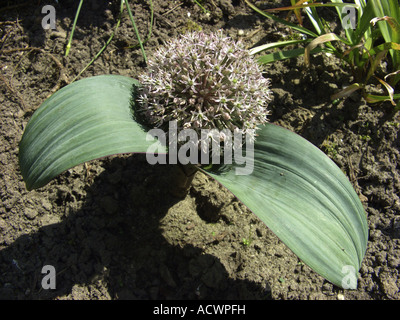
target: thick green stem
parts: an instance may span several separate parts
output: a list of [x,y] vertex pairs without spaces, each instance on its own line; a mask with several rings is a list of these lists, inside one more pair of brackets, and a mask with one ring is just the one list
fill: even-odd
[[197,167],[191,164],[185,165],[177,164],[172,167],[173,172],[171,177],[170,184],[171,187],[169,191],[175,197],[181,198],[185,198],[189,191],[193,180],[197,171]]

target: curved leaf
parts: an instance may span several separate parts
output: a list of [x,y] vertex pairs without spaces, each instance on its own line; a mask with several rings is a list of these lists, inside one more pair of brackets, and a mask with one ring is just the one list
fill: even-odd
[[259,131],[254,150],[254,169],[251,175],[235,175],[235,170],[217,174],[209,171],[208,173],[228,189],[271,229],[295,254],[315,271],[337,286],[348,288],[355,288],[357,281],[357,275],[366,249],[368,230],[365,212],[361,203],[350,182],[338,167],[320,150],[302,137],[288,130],[268,123]]
[[20,144],[19,157],[21,170],[28,190],[39,188],[64,171],[84,162],[119,153],[146,152],[150,145],[154,144],[154,140],[146,142],[146,132],[139,124],[132,120],[132,95],[133,87],[138,85],[137,81],[128,77],[113,75],[104,75],[84,79],[73,83],[61,89],[44,102],[34,114],[27,125]]
[[[209,174],[229,189],[281,239],[296,255],[317,272],[336,285],[351,288],[355,287],[356,273],[359,269],[366,250],[367,236],[367,228],[366,217],[362,206],[350,183],[342,172],[324,153],[307,141],[296,134],[269,123],[259,132],[254,151],[254,170],[251,175],[235,175],[235,170]],[[78,164],[98,158],[119,153],[146,152],[150,146],[157,147],[159,152],[165,152],[165,148],[153,140],[147,142],[147,133],[132,117],[132,90],[139,82],[126,77],[106,75],[89,78],[73,83],[58,91],[35,112],[27,126],[20,144],[20,161],[21,171],[28,189],[39,188],[64,171]],[[348,283],[342,282],[353,268],[355,277]]]

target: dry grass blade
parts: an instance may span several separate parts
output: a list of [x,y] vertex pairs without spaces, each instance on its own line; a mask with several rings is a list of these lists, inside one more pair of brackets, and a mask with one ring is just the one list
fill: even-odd
[[341,40],[336,34],[332,33],[328,33],[320,36],[311,41],[305,49],[304,59],[307,67],[310,66],[310,53],[313,49],[319,45],[327,42],[336,41],[341,41]]
[[363,85],[357,84],[359,83],[354,83],[343,90],[331,96],[331,100],[335,100],[341,98],[350,96],[352,93],[358,90],[363,88]]
[[388,83],[381,79],[375,76],[375,77],[386,89],[388,91],[389,99],[391,102],[393,106],[395,106],[397,105],[395,101],[394,100],[394,90]]

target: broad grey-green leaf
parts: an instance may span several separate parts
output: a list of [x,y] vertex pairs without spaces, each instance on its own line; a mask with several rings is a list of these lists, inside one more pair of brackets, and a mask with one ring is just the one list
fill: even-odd
[[137,81],[128,77],[113,75],[103,75],[84,79],[73,83],[61,89],[44,102],[34,114],[27,125],[20,144],[19,156],[21,170],[28,190],[42,187],[52,179],[66,170],[84,162],[115,154],[138,152],[144,153],[154,141],[146,141],[146,131],[136,122],[132,118],[132,95],[133,87],[138,85]]
[[257,216],[304,262],[315,271],[334,284],[347,289],[356,287],[358,274],[366,249],[368,234],[366,215],[360,200],[346,176],[322,151],[300,136],[288,130],[272,124],[267,124],[259,131],[254,150],[254,171],[248,175],[237,175],[234,169],[224,173],[207,172],[214,178],[227,188]]
[[[365,253],[368,233],[365,213],[358,197],[347,178],[333,162],[317,148],[296,134],[272,124],[267,124],[259,131],[254,152],[254,169],[251,175],[236,175],[234,170],[217,174],[209,171],[210,175],[225,186],[271,229],[296,255],[317,272],[336,285],[353,289],[356,285],[356,277]],[[132,117],[132,90],[139,82],[126,77],[109,75],[88,78],[69,85],[57,92],[35,112],[27,126],[20,144],[20,161],[21,171],[28,189],[39,188],[64,171],[81,163],[109,155],[121,153],[146,152],[151,145],[154,151],[155,140],[146,141],[147,133]],[[157,148],[160,153],[167,151],[158,143]]]

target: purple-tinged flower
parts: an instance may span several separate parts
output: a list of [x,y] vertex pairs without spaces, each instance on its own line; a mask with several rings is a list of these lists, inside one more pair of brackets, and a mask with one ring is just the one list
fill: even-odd
[[267,105],[270,100],[271,93],[269,80],[263,77],[262,72],[259,65],[241,43],[223,35],[222,30],[216,33],[208,34],[201,32],[192,32],[170,41],[164,46],[159,48],[149,60],[147,71],[139,76],[139,80],[142,85],[138,93],[138,112],[143,113],[149,125],[168,131],[168,121],[177,121],[177,130],[189,128],[196,130],[199,136],[202,129],[216,129],[220,131],[228,128],[232,132],[237,130],[254,135],[257,126],[266,123],[268,114]]

